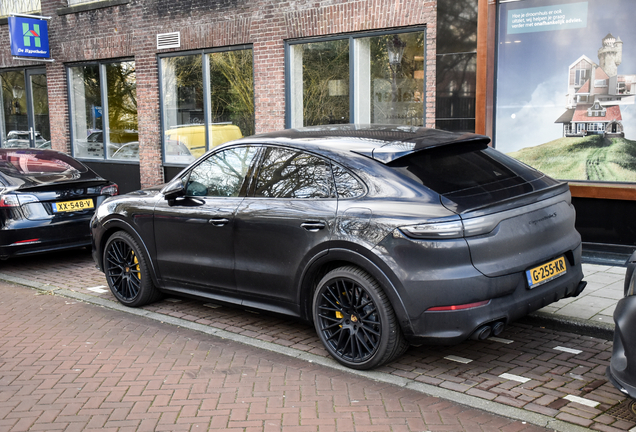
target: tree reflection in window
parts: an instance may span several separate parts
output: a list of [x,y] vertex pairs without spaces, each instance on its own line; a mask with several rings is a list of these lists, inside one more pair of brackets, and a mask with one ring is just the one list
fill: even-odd
[[318,157],[296,150],[270,148],[266,157],[260,168],[256,186],[255,197],[290,198],[328,198],[333,197],[333,191],[330,166],[328,162]]
[[187,196],[203,196],[234,197],[239,196],[251,163],[258,149],[253,146],[246,146],[244,147],[232,148],[216,153],[209,157],[197,166],[192,172],[189,179],[187,189]]
[[333,174],[335,181],[337,192],[339,198],[354,198],[363,195],[365,191],[364,187],[353,175],[343,168],[337,165],[333,165]]
[[[137,104],[135,63],[131,61],[107,64],[105,69],[107,83],[109,142],[107,146],[108,156],[113,158],[132,159],[138,159],[138,123]],[[132,142],[132,145],[125,145]]]
[[303,66],[303,112],[304,126],[309,126],[327,124],[340,124],[349,122],[349,41],[344,39],[332,41],[303,44],[302,58]]

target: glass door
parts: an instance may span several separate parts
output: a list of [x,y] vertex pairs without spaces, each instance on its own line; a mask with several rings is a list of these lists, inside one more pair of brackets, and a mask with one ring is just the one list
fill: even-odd
[[24,71],[20,70],[0,72],[0,77],[2,84],[2,104],[0,108],[2,110],[1,133],[2,147],[9,148],[29,147],[28,130],[28,122]]
[[35,69],[33,70],[26,70],[28,119],[29,146],[39,148],[51,148],[49,115],[47,81],[45,69]]

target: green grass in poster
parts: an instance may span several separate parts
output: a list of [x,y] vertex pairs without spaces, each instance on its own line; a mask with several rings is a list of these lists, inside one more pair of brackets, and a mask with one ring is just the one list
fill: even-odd
[[537,146],[523,149],[507,154],[557,179],[603,181],[636,182],[636,141],[629,140],[624,138],[605,138],[599,135],[593,135],[585,137],[570,137],[562,138]]

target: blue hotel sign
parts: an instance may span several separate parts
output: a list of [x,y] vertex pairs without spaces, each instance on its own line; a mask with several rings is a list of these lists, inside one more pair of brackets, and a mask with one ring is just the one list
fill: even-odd
[[8,18],[11,44],[11,52],[13,56],[27,57],[50,58],[50,54],[47,21],[43,19],[29,18],[21,16],[11,16]]

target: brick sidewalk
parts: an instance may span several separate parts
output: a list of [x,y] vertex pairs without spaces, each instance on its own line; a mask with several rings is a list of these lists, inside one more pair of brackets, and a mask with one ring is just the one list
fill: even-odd
[[0,431],[173,431],[177,430],[296,431],[538,431],[543,429],[386,384],[376,382],[298,360],[140,317],[52,295],[46,295],[27,288],[0,282]]
[[[630,414],[629,401],[606,380],[605,372],[611,352],[611,341],[517,323],[508,327],[500,337],[482,341],[468,341],[454,347],[411,347],[403,357],[377,371],[382,378],[399,380],[406,387],[428,386],[424,392],[446,391],[445,395],[458,395],[489,403],[495,407],[512,407],[543,416],[537,424],[545,424],[552,418],[571,424],[602,431],[625,431],[636,426],[636,417]],[[311,326],[284,318],[251,312],[219,305],[170,298],[142,309],[142,313],[153,314],[159,320],[176,320],[177,325],[199,325],[207,329],[220,329],[258,341],[293,350],[296,356],[305,353],[328,362],[328,357]],[[104,275],[96,271],[88,253],[75,253],[62,256],[47,256],[10,261],[0,264],[0,278],[16,278],[53,289],[59,287],[98,299],[110,307],[117,304],[105,285]]]

